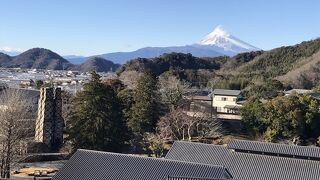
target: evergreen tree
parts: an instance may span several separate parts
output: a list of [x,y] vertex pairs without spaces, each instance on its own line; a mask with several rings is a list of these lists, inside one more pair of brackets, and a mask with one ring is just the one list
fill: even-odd
[[81,148],[116,152],[120,151],[124,144],[126,139],[126,127],[123,118],[122,109],[121,104],[115,93],[113,88],[101,82],[100,77],[96,72],[92,72],[92,79],[88,83],[84,85],[83,90],[78,93],[77,94],[74,100],[73,111],[70,116],[68,129],[71,140],[76,148]]
[[153,132],[158,120],[161,112],[160,107],[160,95],[158,91],[158,84],[157,79],[152,73],[148,71],[138,80],[138,84],[133,97],[135,103],[133,105],[131,109],[131,117],[128,123],[129,126],[134,133],[141,135],[146,132]]
[[120,91],[117,95],[120,100],[121,100],[123,109],[123,113],[126,120],[127,123],[131,117],[131,109],[134,103],[134,101],[133,97],[134,91],[130,89],[124,89]]

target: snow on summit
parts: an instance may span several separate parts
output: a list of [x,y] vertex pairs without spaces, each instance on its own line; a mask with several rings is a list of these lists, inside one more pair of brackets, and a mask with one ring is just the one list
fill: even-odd
[[202,39],[200,41],[198,44],[201,45],[206,45],[215,46],[219,48],[221,48],[225,51],[233,52],[235,53],[239,53],[243,52],[259,50],[259,49],[235,37],[230,34],[221,27],[223,26],[218,26],[210,33]]

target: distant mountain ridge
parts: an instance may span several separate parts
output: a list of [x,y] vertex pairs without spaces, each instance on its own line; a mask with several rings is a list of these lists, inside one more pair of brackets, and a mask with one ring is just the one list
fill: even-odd
[[56,53],[50,50],[42,48],[33,48],[18,55],[18,56],[14,57],[10,63],[7,63],[7,67],[18,67],[23,68],[42,69],[46,69],[59,70],[70,69],[73,65],[65,59]]
[[[187,77],[193,79],[192,82],[206,82],[208,79],[216,78],[217,82],[221,80],[231,82],[242,81],[244,85],[246,82],[242,79],[249,80],[248,82],[267,79],[271,79],[280,80],[281,82],[294,88],[310,88],[320,84],[320,39],[315,39],[291,46],[286,46],[277,48],[267,51],[254,51],[238,54],[232,57],[226,56],[199,58],[191,54],[179,53],[166,53],[154,58],[139,58],[131,60],[126,63],[119,68],[118,73],[129,71],[137,71],[141,72],[147,69],[151,70],[158,75],[168,72],[177,74],[184,78]],[[59,55],[47,49],[39,48],[33,48],[17,56],[10,56],[0,52],[0,67],[10,67],[31,68],[44,69],[89,71],[94,70],[102,72],[111,71],[116,71],[120,65],[100,57],[92,57],[87,59],[85,63],[77,65],[71,63]]]
[[[241,40],[230,34],[226,31],[220,26],[219,26],[213,30],[213,31],[203,38],[197,43],[190,45],[180,46],[158,47],[147,47],[143,48],[130,52],[117,52],[95,55],[96,56],[104,58],[113,61],[114,63],[123,64],[130,60],[138,58],[154,58],[159,56],[165,53],[170,53],[174,52],[179,53],[189,53],[196,57],[213,57],[226,55],[229,56],[233,56],[240,53],[247,52],[256,51],[261,50]],[[82,63],[86,58],[76,57],[78,58],[66,58],[76,64]]]
[[111,61],[101,58],[90,58],[83,63],[79,65],[72,64],[67,60],[62,57],[58,54],[50,50],[42,48],[33,48],[22,53],[17,56],[13,56],[13,57],[3,53],[0,53],[0,67],[11,68],[39,69],[62,70],[79,70],[84,72],[94,70],[98,72],[116,71],[116,70],[120,65],[115,64]]
[[136,50],[137,51],[129,52],[118,52],[99,55],[97,56],[112,60],[117,63],[122,64],[129,60],[139,58],[152,58],[157,57],[165,53],[171,53],[175,52],[179,53],[183,53],[187,54],[188,53],[192,54],[197,57],[206,57],[221,56],[225,54],[223,54],[218,52],[214,49],[209,46],[205,48],[197,45],[189,45],[185,46],[181,46],[163,47],[148,47]]
[[19,55],[22,51],[19,49],[14,49],[8,48],[4,47],[6,48],[0,48],[0,53],[6,54],[10,56],[15,56]]
[[[240,53],[261,50],[247,43],[232,35],[225,30],[220,26],[218,26],[210,33],[203,38],[199,42],[189,45],[179,46],[157,47],[147,47],[141,48],[131,52],[118,52],[106,53],[87,57],[74,55],[67,55],[61,58],[67,60],[73,64],[80,64],[85,62],[88,58],[95,57],[99,57],[113,61],[116,64],[123,64],[130,60],[138,58],[154,58],[159,56],[165,53],[170,53],[174,52],[179,53],[190,53],[196,57],[214,57],[226,55],[229,56],[233,56]],[[1,51],[6,54],[10,53],[9,56],[19,56],[17,52],[5,51]],[[52,64],[52,66],[60,66]],[[28,67],[31,65],[24,65]],[[60,57],[59,60],[63,61]]]

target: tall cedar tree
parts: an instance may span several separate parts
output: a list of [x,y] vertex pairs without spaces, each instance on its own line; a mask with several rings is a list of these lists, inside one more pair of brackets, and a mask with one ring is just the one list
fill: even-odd
[[69,130],[70,138],[76,148],[81,148],[115,152],[119,152],[123,147],[126,140],[126,127],[123,116],[121,104],[113,88],[112,87],[101,82],[100,77],[96,72],[92,72],[92,78],[76,96],[74,100],[74,104],[73,111],[69,119]]
[[131,111],[131,117],[128,123],[129,126],[134,133],[141,135],[147,132],[153,132],[159,119],[160,113],[161,112],[159,103],[160,97],[158,90],[158,83],[157,79],[151,72],[147,71],[138,81],[138,84],[133,97],[135,103],[133,105]]

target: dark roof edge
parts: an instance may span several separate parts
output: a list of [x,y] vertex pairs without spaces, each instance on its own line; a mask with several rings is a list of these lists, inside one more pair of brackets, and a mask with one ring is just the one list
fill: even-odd
[[226,170],[227,169],[223,166],[207,164],[192,162],[181,161],[177,160],[162,158],[147,157],[135,155],[129,154],[116,153],[112,152],[108,152],[92,150],[82,149],[78,149],[75,154],[78,152],[90,152],[102,154],[110,154],[117,155],[125,157],[131,157],[135,158],[148,159],[161,161],[168,162],[178,162],[184,164],[191,164],[207,166],[221,168]]

